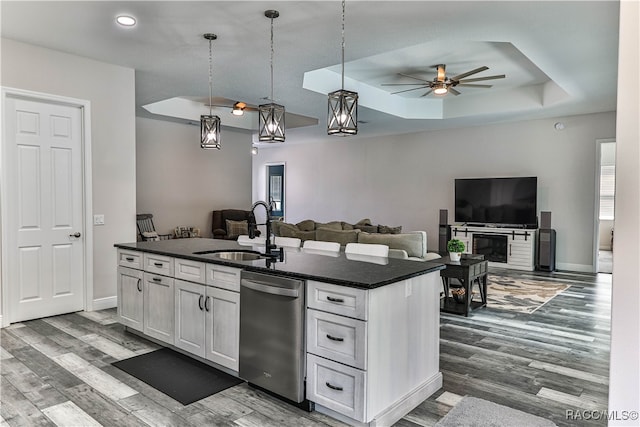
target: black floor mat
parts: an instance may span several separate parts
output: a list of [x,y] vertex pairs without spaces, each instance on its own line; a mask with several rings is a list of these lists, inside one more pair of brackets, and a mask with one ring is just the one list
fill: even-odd
[[242,380],[168,348],[164,348],[149,353],[112,363],[112,365],[126,372],[185,405],[189,404],[243,382]]

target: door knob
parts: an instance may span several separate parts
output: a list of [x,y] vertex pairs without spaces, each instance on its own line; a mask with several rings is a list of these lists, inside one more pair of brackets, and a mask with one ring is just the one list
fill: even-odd
[[68,237],[73,237],[77,238],[81,237],[81,233],[79,232],[77,232],[73,234],[68,235],[70,236]]

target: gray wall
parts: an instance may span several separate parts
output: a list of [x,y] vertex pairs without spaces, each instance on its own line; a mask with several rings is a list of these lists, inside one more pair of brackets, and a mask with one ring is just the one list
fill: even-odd
[[135,241],[135,112],[134,107],[135,83],[133,70],[2,38],[2,85],[10,87],[87,100],[91,102],[91,124],[93,213],[105,215],[105,225],[93,227],[93,291],[94,301],[99,300],[96,307],[114,306],[116,301],[116,252],[113,243]]
[[178,226],[186,225],[200,228],[203,237],[211,237],[211,210],[232,208],[249,209],[251,205],[251,134],[223,128],[221,134],[223,148],[219,150],[202,150],[199,144],[200,128],[195,126],[137,117],[136,122],[136,162],[137,212],[142,213],[152,213],[154,217],[154,224],[160,233],[169,233]]
[[[429,250],[437,250],[437,229],[439,209],[448,208],[453,223],[454,191],[454,178],[470,177],[538,176],[538,211],[552,211],[552,226],[558,231],[557,260],[559,268],[580,271],[592,271],[595,206],[596,139],[615,137],[615,113],[597,114],[409,134],[390,137],[362,138],[337,138],[330,142],[301,144],[289,143],[261,149],[253,164],[253,198],[261,200],[264,196],[266,162],[286,162],[286,221],[294,223],[310,217],[319,221],[342,220],[353,222],[368,216],[375,224],[402,225],[404,230],[427,230]],[[553,124],[559,120],[565,123],[564,131],[555,131]]]

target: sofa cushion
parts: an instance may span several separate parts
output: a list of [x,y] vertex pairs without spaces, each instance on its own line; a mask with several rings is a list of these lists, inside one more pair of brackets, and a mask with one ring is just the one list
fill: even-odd
[[315,228],[316,230],[320,228],[330,229],[335,230],[342,230],[342,223],[339,221],[333,221],[326,223],[322,223],[316,222],[315,224]]
[[309,240],[315,240],[316,236],[316,231],[302,231],[295,226],[296,225],[286,223],[282,223],[279,228],[279,232],[278,237],[285,237],[298,238],[302,241]]
[[226,224],[227,234],[228,238],[236,238],[240,235],[248,235],[248,220],[237,221],[226,219]]
[[347,223],[343,221],[341,223],[343,231],[344,230],[353,230],[354,228],[355,227],[351,224]]
[[371,220],[368,218],[364,218],[366,219],[362,219],[355,224],[354,225],[354,228],[359,228],[355,226],[360,225],[372,225]]
[[299,230],[304,231],[314,231],[316,227],[316,225],[315,221],[308,219],[307,219],[296,224]]
[[423,257],[426,252],[426,244],[425,237],[426,233],[421,232],[393,234],[375,234],[363,232],[358,235],[358,243],[379,244],[383,244],[389,246],[390,249],[406,250],[408,257]]
[[385,234],[398,234],[402,232],[402,226],[393,227],[389,226],[382,225],[378,225],[378,233]]
[[337,242],[344,246],[348,243],[358,243],[358,238],[359,230],[336,230],[324,228],[320,228],[316,230],[316,239],[320,241],[324,241]]

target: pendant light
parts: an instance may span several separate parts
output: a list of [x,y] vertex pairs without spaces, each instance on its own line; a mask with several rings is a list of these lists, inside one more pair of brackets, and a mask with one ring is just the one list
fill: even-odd
[[357,118],[358,96],[357,92],[348,91],[344,89],[344,61],[345,39],[345,0],[342,3],[342,67],[341,71],[342,79],[342,84],[341,89],[328,94],[328,120],[327,131],[328,135],[337,135],[344,136],[357,134]]
[[216,35],[211,33],[207,33],[202,36],[209,41],[209,115],[201,115],[200,124],[201,122],[201,148],[206,149],[221,149],[220,132],[220,118],[216,115],[212,115],[212,41],[217,39]]
[[284,142],[285,138],[285,110],[284,106],[274,103],[273,86],[273,58],[274,54],[273,29],[273,20],[279,16],[279,12],[275,10],[267,10],[263,14],[271,20],[271,59],[270,63],[271,81],[271,94],[270,99],[271,103],[259,105],[258,109],[259,117],[259,142]]

